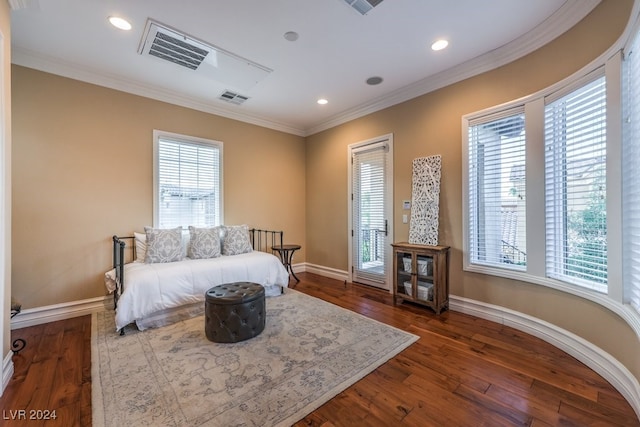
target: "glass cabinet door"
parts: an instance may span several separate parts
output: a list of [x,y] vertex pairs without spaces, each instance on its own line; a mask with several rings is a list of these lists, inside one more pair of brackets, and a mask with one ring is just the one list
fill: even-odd
[[397,269],[396,272],[396,282],[397,286],[396,293],[399,295],[404,295],[413,296],[412,271],[413,273],[413,258],[412,253],[399,251],[396,254]]
[[429,301],[433,301],[434,287],[433,264],[433,257],[419,254],[416,255],[417,289],[417,293],[415,297],[420,300]]

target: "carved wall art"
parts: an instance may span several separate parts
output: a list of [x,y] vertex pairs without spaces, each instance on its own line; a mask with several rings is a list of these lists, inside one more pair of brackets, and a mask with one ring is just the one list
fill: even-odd
[[409,243],[434,246],[438,245],[439,203],[441,172],[441,155],[436,155],[432,156],[413,159],[412,187],[412,199],[409,236]]

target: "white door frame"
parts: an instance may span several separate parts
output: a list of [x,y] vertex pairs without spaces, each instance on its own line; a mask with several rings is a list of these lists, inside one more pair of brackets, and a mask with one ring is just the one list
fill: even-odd
[[11,255],[11,170],[10,166],[11,158],[10,139],[5,120],[7,107],[5,103],[6,93],[5,82],[7,78],[5,74],[5,65],[8,61],[4,44],[7,40],[6,36],[0,32],[0,188],[2,188],[2,195],[0,195],[0,346],[2,358],[0,364],[0,396],[2,396],[14,372],[14,365],[12,359],[12,352],[7,344],[10,342],[10,334],[6,335],[10,327],[10,305],[11,291],[11,267],[10,263]]
[[388,220],[388,229],[387,239],[388,243],[385,249],[385,285],[387,290],[392,291],[392,281],[393,275],[391,262],[393,261],[391,243],[394,242],[394,230],[393,209],[394,199],[393,188],[394,190],[393,179],[394,175],[393,168],[394,159],[393,152],[393,133],[384,135],[348,145],[347,161],[348,163],[348,190],[347,188],[348,204],[348,281],[352,283],[353,275],[353,237],[352,233],[353,225],[353,209],[352,204],[353,182],[353,177],[352,154],[355,149],[378,142],[387,141],[388,147],[388,155],[390,158],[386,179],[386,191],[388,196],[385,208],[385,215]]

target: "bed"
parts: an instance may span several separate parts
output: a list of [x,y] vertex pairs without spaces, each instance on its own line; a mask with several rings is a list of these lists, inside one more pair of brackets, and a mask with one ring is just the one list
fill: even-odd
[[[203,313],[205,292],[210,288],[225,283],[245,281],[264,285],[267,298],[280,295],[289,282],[289,276],[280,259],[271,253],[271,246],[281,244],[283,232],[277,231],[250,229],[246,226],[215,227],[217,228],[197,229],[190,227],[190,233],[182,233],[178,228],[172,230],[172,244],[158,245],[153,233],[168,231],[146,228],[146,234],[138,233],[125,237],[113,236],[113,269],[105,274],[105,284],[109,292],[113,292],[114,300],[116,331],[123,332],[125,326],[134,323],[141,330],[152,327],[157,327]],[[198,241],[198,232],[207,237]],[[220,240],[215,242],[216,232]],[[200,253],[195,248],[203,249]]]

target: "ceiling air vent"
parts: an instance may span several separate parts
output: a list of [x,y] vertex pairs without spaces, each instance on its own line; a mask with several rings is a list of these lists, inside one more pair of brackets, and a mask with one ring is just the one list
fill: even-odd
[[148,18],[138,52],[143,55],[148,54],[174,63],[190,69],[195,70],[199,67],[210,52],[215,56],[214,47],[167,26],[159,23]]
[[344,0],[345,2],[358,12],[363,15],[365,15],[375,7],[380,4],[384,0]]
[[141,55],[148,55],[165,60],[201,74],[226,86],[240,90],[247,91],[270,74],[273,70],[218,47],[188,35],[151,19],[148,19],[138,50]]
[[149,48],[149,54],[185,67],[193,70],[197,69],[208,54],[209,51],[198,46],[191,41],[185,38],[184,41],[162,32],[155,32],[153,40]]
[[228,90],[224,91],[219,97],[219,99],[236,105],[240,105],[242,104],[249,99],[249,97],[242,95],[236,93]]

